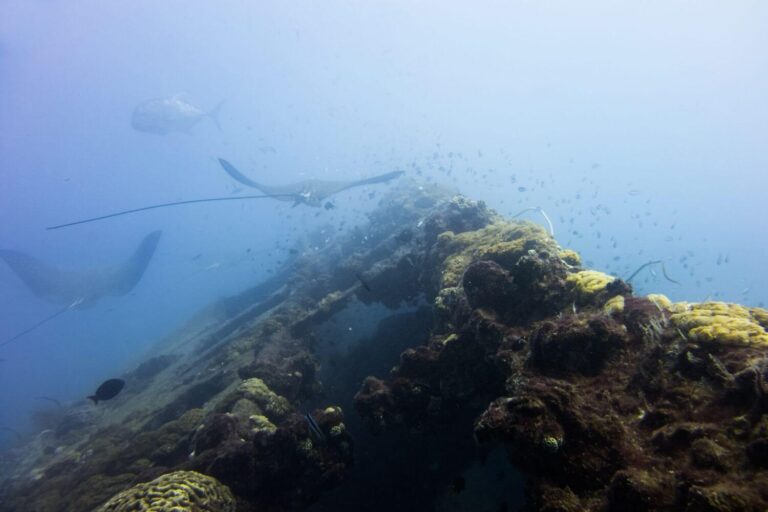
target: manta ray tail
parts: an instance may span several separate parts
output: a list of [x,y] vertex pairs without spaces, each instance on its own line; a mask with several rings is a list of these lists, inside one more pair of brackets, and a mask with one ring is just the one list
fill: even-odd
[[243,196],[207,198],[187,200],[151,205],[113,213],[87,219],[46,227],[47,230],[54,230],[103,220],[115,217],[127,215],[154,209],[209,202],[235,201],[259,199],[269,198],[296,197],[296,194],[267,194],[265,195],[253,195]]
[[219,158],[218,161],[226,172],[234,179],[240,183],[259,190],[266,194],[270,194],[274,191],[269,187],[265,186],[252,180],[244,175],[226,160]]
[[0,342],[0,347],[3,347],[18,339],[40,327],[45,324],[53,320],[59,316],[73,308],[73,306],[69,305],[42,319],[26,329],[7,339]]

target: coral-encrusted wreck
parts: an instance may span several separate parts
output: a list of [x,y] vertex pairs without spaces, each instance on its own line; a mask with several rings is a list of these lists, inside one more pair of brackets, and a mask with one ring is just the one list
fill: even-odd
[[[480,204],[436,189],[409,185],[396,189],[373,211],[368,224],[292,260],[277,276],[245,293],[211,306],[194,323],[157,346],[157,354],[124,377],[128,384],[122,396],[98,410],[74,407],[14,455],[5,471],[0,511],[119,510],[147,488],[202,489],[197,499],[207,502],[236,500],[237,511],[368,510],[637,510],[765,511],[768,507],[768,311],[715,302],[703,304],[671,303],[664,296],[634,297],[630,285],[598,271],[582,269],[578,255],[559,244],[536,224],[508,221]],[[468,506],[452,499],[464,489],[465,479],[502,447],[508,461],[485,475],[483,489]],[[199,486],[183,482],[183,475],[208,475]],[[310,410],[322,432],[312,432],[303,414]],[[493,484],[505,490],[488,499]],[[173,473],[175,488],[160,477]],[[205,498],[205,489],[216,489],[216,497]]]

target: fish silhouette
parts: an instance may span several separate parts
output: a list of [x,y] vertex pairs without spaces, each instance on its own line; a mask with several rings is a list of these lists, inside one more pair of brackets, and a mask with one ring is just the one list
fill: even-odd
[[170,98],[160,98],[148,100],[140,104],[134,109],[131,120],[132,127],[138,131],[163,135],[173,132],[190,133],[192,127],[204,119],[209,118],[221,129],[218,119],[218,115],[224,101],[222,101],[209,111],[204,111],[188,102],[182,99],[182,95],[176,95]]
[[124,387],[125,383],[122,379],[109,379],[101,384],[93,395],[88,396],[87,398],[93,401],[94,405],[97,405],[99,401],[109,400],[117,396]]

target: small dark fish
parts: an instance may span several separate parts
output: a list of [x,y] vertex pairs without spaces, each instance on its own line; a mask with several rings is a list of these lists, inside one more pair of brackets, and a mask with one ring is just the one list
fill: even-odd
[[95,394],[87,397],[93,401],[95,406],[100,401],[110,400],[111,399],[118,395],[125,385],[124,381],[120,379],[109,379],[101,384],[97,389]]
[[331,209],[335,208],[335,205],[331,202],[329,201],[324,204],[324,208],[327,210],[331,210]]
[[307,422],[310,433],[318,442],[322,442],[325,440],[325,436],[322,431],[320,427],[310,413],[306,413],[305,418]]
[[202,253],[198,253],[191,259],[194,261],[196,261],[200,259],[202,255]]
[[355,275],[359,281],[363,288],[369,292],[373,291],[372,290],[369,284],[363,279],[359,273],[356,273]]
[[291,255],[295,255],[298,254],[298,250],[294,248],[292,248],[288,250]]
[[518,192],[526,192],[527,190],[527,188],[523,186],[521,186],[517,188]]
[[466,483],[464,477],[460,476],[453,480],[451,485],[451,489],[454,494],[458,494],[464,490],[466,486]]

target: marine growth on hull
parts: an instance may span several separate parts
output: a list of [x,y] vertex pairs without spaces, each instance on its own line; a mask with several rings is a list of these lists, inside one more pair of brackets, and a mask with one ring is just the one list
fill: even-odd
[[172,336],[158,343],[155,354],[122,378],[127,384],[119,396],[98,406],[74,406],[49,415],[45,429],[35,439],[3,455],[0,510],[49,512],[155,510],[237,511],[362,510],[488,511],[523,510],[569,511],[598,510],[741,511],[768,510],[768,310],[718,302],[674,303],[662,295],[635,296],[629,283],[582,265],[578,253],[563,247],[539,225],[504,218],[480,203],[439,188],[402,183],[381,201],[366,225],[339,237],[312,254],[300,254],[272,278],[235,297],[214,303]]

